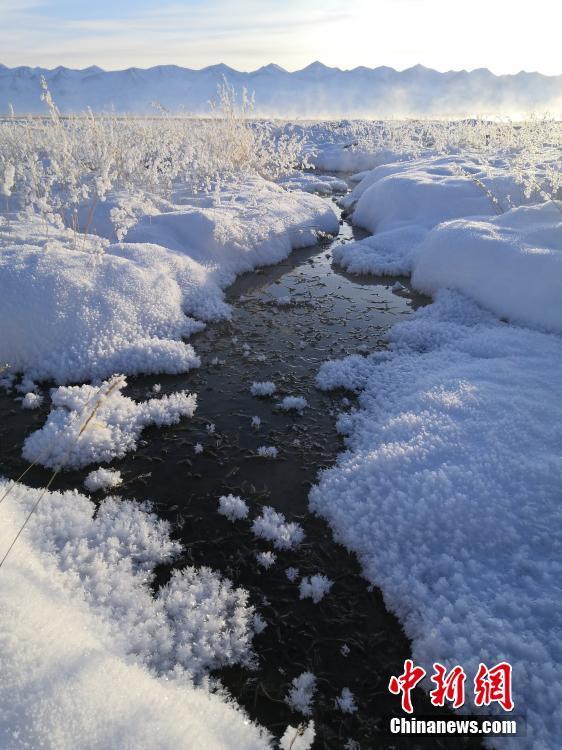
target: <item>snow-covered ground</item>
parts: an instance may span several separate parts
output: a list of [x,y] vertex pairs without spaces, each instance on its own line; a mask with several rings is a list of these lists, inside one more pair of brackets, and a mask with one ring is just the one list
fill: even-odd
[[[220,123],[193,137],[186,124],[126,125],[122,161],[108,158],[117,129],[60,121],[54,112],[52,124],[37,125],[38,150],[29,127],[12,121],[1,133],[0,186],[8,208],[0,220],[0,361],[5,385],[20,388],[23,407],[42,406],[34,381],[56,381],[49,418],[24,444],[24,457],[54,469],[103,463],[134,449],[143,427],[193,416],[196,399],[183,391],[137,403],[122,394],[125,374],[184,372],[200,363],[188,337],[206,324],[230,316],[222,293],[238,274],[281,261],[294,249],[314,244],[320,234],[338,232],[338,219],[322,195],[342,191],[341,179],[297,171],[299,163],[337,171],[358,171],[355,189],[342,200],[354,222],[374,235],[334,249],[333,259],[351,273],[410,274],[414,287],[435,297],[433,303],[390,331],[388,351],[326,363],[317,377],[319,388],[347,387],[360,392],[359,406],[338,419],[348,449],[311,492],[311,507],[329,520],[338,539],[359,555],[368,580],[380,587],[413,641],[414,658],[428,669],[434,659],[473,670],[478,662],[513,662],[515,703],[529,723],[528,748],[554,748],[562,730],[559,631],[561,618],[557,553],[562,546],[561,480],[562,404],[557,391],[562,371],[562,212],[552,198],[559,188],[559,135],[552,123],[533,123],[521,132],[506,125],[364,124],[351,123],[266,127]],[[149,588],[154,566],[179,554],[166,526],[144,506],[107,498],[95,515],[93,502],[79,493],[44,493],[17,485],[1,503],[3,551],[30,510],[42,500],[2,569],[2,708],[0,727],[7,747],[100,747],[267,747],[270,740],[223,695],[209,692],[206,674],[224,663],[251,666],[254,614],[244,594],[210,570],[185,568],[153,597]],[[302,543],[304,529],[268,506],[251,525],[255,534],[282,551]],[[288,702],[310,714],[316,678],[307,671],[294,679]],[[320,573],[300,580],[300,596],[329,601],[332,582]],[[203,164],[182,181],[176,160],[190,147]],[[234,520],[246,516],[242,498],[222,496],[219,511]],[[120,478],[92,467],[88,489],[117,486]],[[96,152],[95,132],[109,139],[93,175],[79,166]],[[305,397],[287,396],[273,408],[304,410]],[[272,396],[275,382],[253,382],[252,395]],[[279,448],[263,443],[256,455],[276,459]],[[265,569],[277,560],[272,550],[257,555]],[[340,709],[352,711],[353,697],[342,693]],[[225,176],[218,166],[223,148],[230,165]],[[271,135],[273,144],[254,155]]]
[[[222,750],[269,748],[269,736],[250,722],[235,704],[210,691],[204,678],[208,670],[222,664],[251,661],[252,611],[245,594],[207,569],[188,568],[175,575],[154,599],[150,590],[153,566],[173,559],[181,550],[169,538],[169,526],[155,517],[146,506],[107,498],[94,517],[95,505],[79,492],[46,492],[16,485],[2,502],[1,549],[5,550],[34,504],[42,499],[26,530],[3,565],[0,578],[2,604],[0,627],[2,678],[0,688],[0,745],[15,750],[26,748],[134,748],[170,750],[188,747]],[[0,482],[0,498],[11,485]]]
[[311,495],[311,508],[328,518],[337,539],[359,555],[367,578],[383,590],[386,603],[399,617],[413,643],[413,659],[431,673],[433,661],[462,665],[468,674],[476,672],[479,661],[492,665],[506,659],[513,665],[515,709],[527,715],[528,739],[494,740],[495,746],[555,748],[562,733],[561,653],[557,634],[562,622],[559,582],[562,569],[558,553],[562,546],[562,401],[559,394],[562,365],[562,215],[555,201],[515,207],[498,214],[497,204],[517,188],[507,172],[475,173],[470,158],[434,156],[390,163],[368,172],[345,200],[357,224],[375,233],[364,240],[338,247],[333,259],[353,273],[411,274],[412,286],[435,297],[433,303],[390,330],[388,351],[326,363],[318,375],[318,386],[327,389],[342,387],[360,392],[358,411],[341,415],[337,426],[346,437],[347,450],[334,467],[323,472]]
[[202,323],[228,317],[229,310],[223,299],[223,290],[240,273],[282,261],[293,249],[316,243],[317,232],[337,233],[338,222],[330,206],[318,196],[285,190],[255,175],[221,191],[220,205],[194,198],[199,205],[167,203],[139,220],[127,231],[123,242],[111,242],[103,236],[111,232],[107,215],[113,202],[111,196],[100,206],[91,226],[102,235],[80,236],[77,241],[71,229],[47,228],[39,217],[16,217],[0,226],[0,319],[10,321],[0,340],[0,360],[36,379],[53,379],[59,383],[106,377],[116,372],[127,374],[167,372],[182,372],[199,365],[199,358],[185,338],[202,327]]

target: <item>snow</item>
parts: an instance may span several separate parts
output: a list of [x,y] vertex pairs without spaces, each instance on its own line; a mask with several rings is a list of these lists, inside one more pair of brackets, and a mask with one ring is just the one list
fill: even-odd
[[229,520],[233,522],[237,520],[242,520],[248,517],[249,513],[249,509],[247,504],[241,497],[230,494],[219,498],[219,507],[218,512]]
[[[221,695],[211,693],[205,683],[205,673],[219,665],[246,663],[250,658],[252,610],[245,595],[209,570],[189,568],[176,574],[154,597],[149,589],[154,566],[178,556],[180,547],[169,539],[169,527],[142,505],[110,498],[103,501],[98,509],[82,494],[71,492],[46,492],[34,515],[4,564],[0,578],[1,599],[0,630],[4,644],[2,661],[0,745],[14,749],[48,746],[68,750],[78,747],[101,750],[113,747],[170,750],[182,747],[204,747],[213,750],[263,749],[269,746],[268,736],[249,721],[243,712]],[[16,485],[4,500],[0,547],[5,550],[42,491]]]
[[252,526],[252,531],[255,536],[271,541],[276,549],[281,550],[293,549],[301,544],[304,538],[304,532],[301,526],[295,522],[288,522],[283,514],[268,506],[264,506],[261,515],[254,520]]
[[442,224],[431,231],[413,255],[412,284],[418,290],[432,295],[440,288],[457,289],[498,315],[511,321],[553,332],[562,333],[562,213],[551,202],[540,205],[518,207],[489,220],[463,219]]
[[35,409],[41,406],[43,400],[42,396],[33,392],[27,392],[22,400],[22,408],[27,409]]
[[278,449],[274,446],[261,446],[257,448],[257,454],[260,458],[271,459],[276,459],[278,455]]
[[341,712],[351,714],[355,713],[358,709],[355,703],[353,694],[347,686],[342,689],[341,695],[336,698],[335,701],[336,706]]
[[276,386],[273,382],[269,381],[264,381],[262,382],[253,382],[251,386],[250,391],[253,396],[262,397],[266,397],[270,396],[274,394],[276,390]]
[[316,574],[309,577],[305,577],[301,580],[299,589],[300,599],[304,599],[311,598],[315,604],[319,603],[330,590],[333,584],[331,580],[322,574]]
[[160,426],[178,423],[182,418],[194,416],[197,400],[196,396],[184,391],[138,403],[121,393],[127,384],[124,377],[116,377],[99,385],[63,386],[51,391],[52,409],[44,426],[27,437],[24,443],[22,454],[25,459],[50,468],[79,468],[92,463],[106,463],[135,449],[142,430],[147,426],[153,424]]
[[363,388],[357,412],[340,415],[337,428],[346,435],[347,451],[339,457],[336,466],[323,472],[310,497],[311,508],[328,519],[338,540],[359,555],[367,579],[382,589],[387,606],[398,615],[413,646],[413,659],[431,672],[432,661],[463,665],[467,673],[476,672],[479,661],[494,664],[505,659],[513,665],[514,704],[527,714],[528,747],[553,748],[562,732],[562,683],[552,670],[559,658],[556,628],[562,617],[562,607],[558,589],[562,566],[554,551],[562,545],[562,513],[560,504],[562,429],[562,403],[557,390],[562,374],[562,342],[559,336],[505,324],[458,292],[439,290],[433,304],[419,310],[409,321],[394,326],[390,332],[390,351],[324,364],[319,383],[333,387],[337,384]]
[[90,492],[94,492],[100,489],[105,490],[112,489],[121,485],[123,480],[120,471],[108,469],[101,467],[100,468],[89,473],[84,481],[84,487]]
[[296,396],[285,396],[282,400],[278,405],[281,410],[286,411],[297,411],[301,413],[304,409],[308,407],[308,402],[304,397]]
[[354,207],[352,222],[376,233],[363,240],[337,246],[333,252],[334,261],[352,273],[411,274],[413,288],[432,295],[440,288],[457,289],[500,316],[515,322],[558,333],[562,332],[562,214],[553,202],[514,207],[498,215],[488,195],[479,184],[499,195],[503,205],[506,194],[517,190],[514,180],[498,169],[486,173],[468,158],[453,156],[435,156],[411,161],[387,164],[369,172],[346,199],[346,205]]
[[111,112],[156,115],[155,101],[171,113],[209,114],[209,101],[217,99],[217,89],[225,77],[234,88],[240,101],[244,89],[255,94],[255,114],[260,117],[305,118],[363,117],[462,116],[476,112],[498,114],[560,110],[561,77],[522,72],[512,75],[496,76],[486,69],[439,72],[418,65],[402,71],[385,66],[345,70],[314,63],[301,70],[290,72],[276,66],[266,66],[252,72],[241,72],[224,65],[214,65],[198,70],[168,65],[112,71],[91,68],[76,70],[60,67],[52,69],[21,67],[0,69],[0,113],[8,114],[11,103],[17,113],[45,114],[45,105],[40,101],[41,77],[45,77],[56,102],[63,112],[79,112],[90,106],[95,112]]
[[410,273],[412,249],[422,242],[429,230],[441,222],[467,216],[493,216],[495,211],[488,198],[473,181],[456,173],[460,158],[449,156],[434,156],[422,159],[385,164],[369,172],[344,200],[345,205],[353,208],[353,223],[376,234],[363,240],[338,246],[333,253],[334,261],[350,272],[398,275]]
[[259,565],[267,570],[275,564],[277,557],[272,551],[263,551],[256,554],[256,558],[258,565]]
[[285,572],[286,572],[287,579],[291,582],[295,582],[299,576],[299,571],[297,568],[293,567],[288,567],[290,568],[287,568]]
[[312,720],[306,725],[299,725],[299,727],[288,726],[280,740],[280,750],[310,750],[314,744],[315,732],[314,723]]
[[347,183],[343,180],[333,176],[313,173],[301,172],[281,179],[278,184],[289,190],[300,190],[306,192],[312,192],[324,195],[330,195],[334,193],[346,193],[348,189]]
[[290,706],[292,710],[297,711],[308,717],[312,712],[312,705],[317,681],[315,675],[310,672],[305,672],[292,680],[292,685],[285,699],[286,703]]
[[[100,236],[85,235],[76,240],[72,231],[51,226],[46,240],[45,223],[40,217],[21,216],[0,227],[0,317],[12,321],[0,341],[0,361],[9,363],[13,372],[23,372],[38,380],[53,378],[57,383],[107,377],[117,371],[126,374],[183,372],[201,364],[191,345],[182,340],[203,327],[203,322],[228,317],[230,313],[222,291],[241,273],[284,260],[293,249],[316,243],[316,231],[337,232],[338,223],[332,208],[318,196],[287,191],[261,178],[248,176],[222,189],[220,205],[213,205],[212,198],[181,197],[182,203],[145,200],[123,243],[112,243]],[[106,215],[119,198],[111,195],[98,207],[93,224],[96,231],[110,238],[114,230]]]

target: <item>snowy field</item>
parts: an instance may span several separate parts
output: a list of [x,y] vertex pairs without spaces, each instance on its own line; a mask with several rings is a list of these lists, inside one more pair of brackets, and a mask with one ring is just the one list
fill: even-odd
[[[144,428],[186,422],[197,413],[197,395],[182,391],[137,402],[124,395],[125,377],[149,373],[182,373],[201,365],[190,335],[231,316],[223,293],[239,274],[283,261],[292,251],[339,232],[338,218],[324,196],[337,195],[354,223],[371,235],[335,248],[333,262],[351,274],[410,276],[413,287],[434,301],[389,331],[384,351],[374,341],[367,351],[325,363],[316,377],[319,389],[346,388],[360,397],[337,421],[347,449],[311,490],[310,509],[328,519],[336,539],[358,555],[367,581],[379,588],[412,642],[414,660],[429,670],[434,660],[473,671],[480,661],[513,663],[516,712],[527,715],[527,739],[493,741],[496,747],[555,749],[562,732],[560,561],[562,542],[562,400],[562,278],[561,125],[545,117],[514,125],[506,121],[289,123],[253,122],[241,117],[226,87],[218,114],[205,120],[61,117],[45,89],[49,115],[44,121],[8,120],[0,123],[0,298],[2,383],[24,409],[47,407],[49,416],[20,446],[25,460],[59,471],[88,466],[87,490],[119,490],[120,475],[102,466],[135,450]],[[276,746],[208,676],[220,666],[239,664],[251,670],[256,655],[251,641],[263,625],[247,594],[210,569],[186,567],[152,595],[153,568],[178,557],[181,550],[151,506],[107,496],[98,509],[86,494],[36,490],[5,480],[0,489],[3,557],[30,513],[29,522],[1,567],[2,706],[0,728],[4,747],[95,748],[254,748]],[[253,533],[272,547],[256,561],[267,570],[277,553],[302,543],[302,528],[267,506],[253,522]],[[287,689],[296,724],[313,716],[314,675],[304,671]],[[332,582],[321,574],[300,581],[300,598],[328,599]],[[220,499],[220,513],[234,522],[249,515],[242,499],[228,495]],[[280,747],[307,750],[315,735],[312,723],[301,737],[289,728]],[[300,413],[310,406],[302,396],[277,399],[277,408]],[[276,384],[265,381],[251,385],[255,398],[273,398]],[[354,712],[353,696],[341,693],[339,707]],[[261,459],[275,460],[277,449],[264,443]],[[343,178],[352,173],[352,192]]]

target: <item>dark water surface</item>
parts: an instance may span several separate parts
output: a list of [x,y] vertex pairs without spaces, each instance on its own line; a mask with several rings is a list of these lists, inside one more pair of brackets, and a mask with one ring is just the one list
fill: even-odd
[[[477,748],[478,741],[459,738],[395,738],[386,736],[389,716],[398,714],[398,699],[387,692],[389,675],[401,673],[404,659],[410,657],[410,645],[395,617],[386,610],[380,591],[369,588],[353,555],[334,542],[327,524],[307,512],[307,494],[320,469],[332,465],[344,446],[334,427],[337,413],[353,407],[349,393],[324,394],[313,387],[316,374],[323,360],[381,348],[384,331],[425,301],[408,290],[395,294],[390,288],[397,279],[349,276],[331,265],[331,246],[355,238],[353,227],[344,222],[338,239],[295,252],[284,263],[239,277],[226,296],[233,307],[232,321],[211,325],[191,340],[202,360],[202,367],[184,375],[130,378],[126,394],[141,400],[151,395],[152,385],[160,382],[163,394],[185,388],[198,394],[199,404],[195,417],[176,426],[147,429],[136,453],[112,464],[124,475],[123,497],[153,500],[158,514],[171,522],[186,551],[174,567],[203,564],[220,571],[245,589],[269,626],[253,640],[260,664],[256,672],[235,668],[223,669],[216,675],[253,718],[280,737],[288,723],[297,724],[303,719],[283,702],[293,678],[310,669],[318,679],[313,716],[318,734],[313,748],[343,748],[351,738],[364,750],[372,748]],[[302,524],[307,538],[297,550],[278,553],[277,563],[267,571],[256,566],[255,553],[272,547],[253,538],[248,521],[232,524],[216,512],[219,495],[237,493],[248,502],[253,518],[266,503]],[[34,412],[22,410],[12,396],[0,392],[2,473],[15,478],[26,466],[19,456],[24,437],[43,423],[48,406]],[[335,582],[330,593],[318,604],[299,600],[298,584],[288,581],[284,570],[293,565],[303,576],[322,572]],[[311,405],[301,416],[278,411],[274,406],[282,395],[303,395]],[[333,704],[343,687],[350,687],[359,709],[353,716],[339,712]],[[248,390],[253,381],[272,380],[278,387],[273,399],[254,399]],[[89,470],[63,473],[57,480],[56,489],[79,487]],[[417,688],[414,701],[417,716],[434,714],[427,696]],[[257,447],[272,444],[280,451],[276,461],[256,458]],[[35,468],[25,480],[40,487],[51,474]],[[170,576],[170,569],[160,568],[155,586],[161,585]],[[253,430],[249,421],[254,414],[262,419],[260,431]],[[274,301],[290,295],[291,305],[279,305]],[[197,456],[193,446],[199,442],[205,449]],[[350,648],[347,658],[339,651],[344,643]],[[215,434],[207,433],[208,424],[215,424]]]

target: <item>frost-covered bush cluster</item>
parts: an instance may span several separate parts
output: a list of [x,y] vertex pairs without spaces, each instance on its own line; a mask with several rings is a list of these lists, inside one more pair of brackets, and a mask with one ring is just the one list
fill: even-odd
[[238,103],[233,89],[225,82],[219,87],[218,101],[207,118],[171,117],[162,111],[151,118],[119,118],[111,114],[95,115],[91,111],[75,116],[61,117],[44,81],[43,96],[50,116],[42,120],[13,118],[0,123],[0,194],[6,198],[15,195],[19,206],[32,208],[49,221],[75,229],[88,229],[95,205],[100,201],[105,201],[110,193],[122,192],[125,197],[123,204],[112,209],[112,219],[117,236],[123,235],[130,223],[136,195],[169,195],[173,189],[181,188],[192,193],[217,190],[224,181],[231,181],[243,172],[274,179],[290,173],[302,162],[302,135],[282,131],[271,123],[249,121],[250,105],[247,99]]
[[197,402],[196,396],[183,391],[139,403],[121,394],[127,383],[125,377],[116,377],[97,386],[88,385],[60,387],[52,391],[51,395],[53,408],[44,426],[29,436],[24,443],[22,454],[24,458],[50,468],[79,468],[94,462],[106,463],[135,449],[139,435],[146,426],[153,424],[160,426],[178,423],[182,417],[193,417]]
[[[501,167],[520,187],[519,191],[509,196],[509,203],[504,209],[531,199],[535,201],[557,200],[558,205],[562,197],[562,122],[547,115],[541,117],[535,116],[523,121],[476,118],[463,120],[420,120],[344,121],[332,124],[320,123],[305,128],[309,151],[317,165],[328,169],[357,171],[398,159],[411,160],[432,155],[467,155],[473,158],[484,172],[490,174]],[[460,173],[476,182],[471,170],[464,171],[460,166]]]

